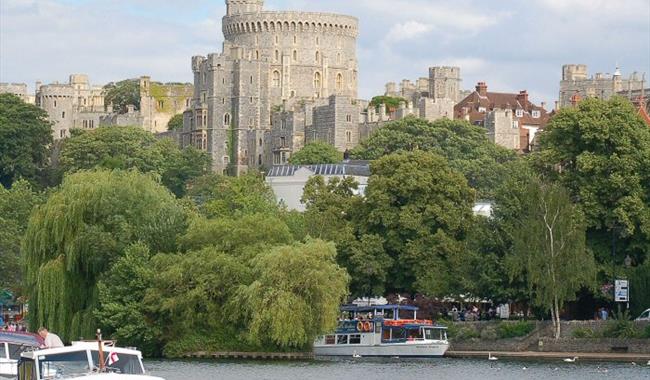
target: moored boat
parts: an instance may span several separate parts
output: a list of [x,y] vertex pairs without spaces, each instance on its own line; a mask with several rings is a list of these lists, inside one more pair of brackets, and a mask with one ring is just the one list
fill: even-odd
[[[431,321],[417,319],[418,307],[402,305],[378,305],[376,306],[342,306],[341,311],[348,314],[347,318],[340,320],[335,332],[318,338],[314,344],[314,355],[319,356],[383,357],[442,357],[450,346],[447,337],[446,327],[438,325]],[[412,318],[402,319],[400,315],[412,313]]]
[[21,358],[18,364],[18,380],[38,380],[61,379],[94,380],[165,380],[158,377],[147,376],[142,361],[142,354],[135,349],[114,347],[110,342],[102,342],[101,351],[99,342],[75,342],[70,346],[21,353]]
[[41,337],[35,334],[19,332],[4,332],[0,332],[0,377],[8,377],[15,378],[17,371],[17,365],[21,355],[23,352],[37,349],[44,343]]

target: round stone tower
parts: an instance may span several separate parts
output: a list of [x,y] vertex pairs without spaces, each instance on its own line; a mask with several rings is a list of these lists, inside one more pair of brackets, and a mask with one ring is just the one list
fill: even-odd
[[223,19],[224,53],[240,47],[245,60],[268,62],[269,66],[268,78],[270,103],[273,105],[298,103],[302,100],[340,95],[357,99],[357,61],[356,50],[358,31],[358,20],[350,16],[325,13],[278,11],[264,11],[262,0],[225,0],[229,10]]
[[227,10],[227,16],[236,15],[250,13],[258,13],[262,11],[263,5],[263,0],[226,0]]

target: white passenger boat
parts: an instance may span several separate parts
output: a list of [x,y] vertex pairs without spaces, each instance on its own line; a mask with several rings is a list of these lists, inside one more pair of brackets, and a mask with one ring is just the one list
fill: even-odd
[[43,341],[41,337],[35,334],[24,333],[20,332],[0,332],[0,377],[8,377],[15,378],[17,371],[17,365],[21,354],[25,351],[30,351],[36,349],[42,345]]
[[46,349],[23,353],[18,364],[18,380],[43,380],[58,379],[95,380],[165,380],[158,377],[147,376],[142,361],[142,356],[140,352],[134,349],[114,347],[108,342],[103,342],[100,350],[99,342],[74,342],[72,346],[58,348]]
[[[442,357],[450,346],[447,338],[446,327],[438,325],[429,320],[417,320],[417,307],[401,305],[382,305],[380,306],[342,306],[341,311],[348,314],[348,318],[341,320],[335,332],[318,338],[314,344],[314,355],[319,356],[378,357]],[[412,319],[402,319],[401,315],[412,313]]]

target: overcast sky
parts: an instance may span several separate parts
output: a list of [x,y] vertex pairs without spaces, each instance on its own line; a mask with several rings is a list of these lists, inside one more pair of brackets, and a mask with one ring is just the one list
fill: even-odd
[[[587,63],[590,72],[613,72],[618,62],[625,76],[634,71],[647,72],[650,80],[650,0],[302,0],[266,0],[265,8],[275,10],[327,11],[352,15],[359,18],[361,28],[358,47],[360,72],[359,93],[364,99],[383,92],[385,82],[427,76],[429,65],[456,65],[461,67],[464,88],[472,89],[477,81],[486,81],[490,90],[503,92],[527,89],[535,102],[547,101],[550,105],[557,97],[562,63]],[[225,12],[224,0],[0,0],[0,82],[27,82],[32,90],[35,81],[66,81],[70,73],[87,73],[95,85],[148,74],[156,81],[192,81],[191,56],[219,52],[222,44],[221,19]]]

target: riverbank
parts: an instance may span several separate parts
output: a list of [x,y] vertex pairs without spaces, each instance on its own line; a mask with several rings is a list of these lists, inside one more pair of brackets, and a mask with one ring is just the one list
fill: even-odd
[[640,365],[646,365],[650,358],[650,354],[630,353],[596,353],[574,352],[539,352],[533,351],[517,352],[495,351],[448,351],[444,356],[451,358],[482,358],[486,359],[491,355],[496,358],[503,359],[538,360],[562,360],[568,358],[578,357],[578,361],[607,362],[617,362],[636,363]]

